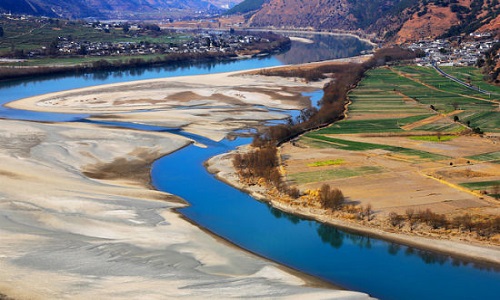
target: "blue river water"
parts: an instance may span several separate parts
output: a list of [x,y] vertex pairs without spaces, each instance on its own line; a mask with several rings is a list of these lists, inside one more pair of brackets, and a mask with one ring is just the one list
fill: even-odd
[[[215,155],[229,151],[240,145],[250,143],[247,138],[215,142],[195,136],[190,136],[209,146],[203,149],[192,145],[165,157],[154,163],[152,170],[153,183],[157,188],[177,195],[187,200],[192,205],[180,210],[183,215],[218,235],[250,251],[280,263],[349,289],[365,292],[380,299],[498,299],[500,292],[500,271],[491,267],[472,263],[342,230],[313,221],[281,212],[217,180],[204,169],[203,162]],[[284,63],[278,56],[255,59],[203,64],[188,64],[168,67],[148,68],[114,72],[99,72],[88,74],[45,77],[38,79],[0,82],[0,104],[26,97],[64,90],[109,83],[166,77],[242,70],[280,65]],[[89,122],[86,115],[52,114],[15,110],[1,107],[0,118],[58,122],[62,121]],[[110,126],[132,127],[143,130],[179,130],[147,126],[138,127],[130,124],[109,123]],[[317,101],[321,93],[311,93],[310,97]]]

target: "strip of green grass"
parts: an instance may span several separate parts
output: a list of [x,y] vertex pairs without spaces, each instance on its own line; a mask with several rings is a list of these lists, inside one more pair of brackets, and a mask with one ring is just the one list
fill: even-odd
[[435,154],[429,152],[406,148],[387,145],[380,144],[366,143],[346,140],[328,137],[314,133],[309,133],[304,136],[317,141],[320,141],[332,148],[351,151],[363,151],[380,149],[407,156],[414,157],[418,157],[419,159],[432,161],[441,160],[448,158],[448,157],[443,155]]
[[500,132],[500,112],[496,111],[478,111],[472,113],[470,112],[466,112],[459,115],[461,122],[469,122],[471,127],[477,127],[481,128],[484,132]]
[[440,121],[433,123],[414,128],[413,131],[421,131],[436,132],[453,133],[457,133],[467,129],[467,127],[459,123],[449,122],[438,122]]
[[466,157],[466,158],[476,160],[483,161],[487,161],[497,163],[500,161],[500,151],[496,151],[494,152],[484,153],[482,154],[471,156]]
[[319,161],[312,163],[306,165],[309,167],[319,167],[323,166],[340,165],[346,162],[345,161],[344,159],[336,159],[334,160]]
[[361,166],[363,167],[347,168],[338,168],[330,170],[319,171],[305,172],[298,173],[290,175],[290,178],[299,184],[302,184],[314,182],[328,181],[329,180],[340,179],[358,176],[381,173],[384,169],[380,167],[374,166]]
[[492,181],[486,181],[476,182],[460,183],[460,185],[473,190],[487,190],[496,186],[500,186],[500,180],[496,180]]
[[441,136],[433,135],[429,135],[427,136],[416,136],[408,137],[412,140],[420,141],[435,142],[444,142],[452,140],[458,137],[456,136]]
[[323,134],[331,134],[364,133],[373,133],[394,132],[398,132],[403,131],[402,126],[425,119],[433,115],[431,114],[427,114],[423,115],[420,115],[403,118],[391,119],[383,119],[361,120],[347,120],[336,123],[329,127],[320,130],[316,133]]

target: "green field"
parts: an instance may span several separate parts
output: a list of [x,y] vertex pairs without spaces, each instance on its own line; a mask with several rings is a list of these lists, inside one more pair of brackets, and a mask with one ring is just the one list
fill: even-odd
[[480,69],[473,67],[441,67],[442,70],[451,75],[465,82],[469,82],[474,86],[478,86],[485,90],[489,91],[496,94],[500,95],[500,87],[489,83],[485,81],[485,74],[481,73]]
[[[449,159],[450,157],[425,151],[388,145],[361,142],[340,138],[342,134],[371,134],[382,135],[387,132],[389,138],[400,133],[412,132],[410,139],[426,142],[444,142],[454,139],[460,132],[478,127],[484,132],[500,132],[500,112],[496,111],[499,105],[496,96],[485,95],[466,88],[442,76],[431,67],[398,66],[396,67],[384,67],[370,70],[354,90],[349,93],[350,102],[348,109],[347,118],[328,127],[304,135],[300,141],[307,145],[316,148],[332,148],[351,151],[385,150],[388,154],[403,158],[415,163]],[[500,161],[500,152],[494,152],[468,158],[496,162]],[[479,77],[479,70],[467,69],[467,72],[474,71],[473,81]],[[492,87],[492,91],[500,88]],[[453,69],[447,69],[451,74]]]
[[[332,148],[351,151],[383,150],[391,152],[395,154],[406,156],[409,158],[426,161],[436,161],[448,158],[447,156],[435,154],[429,152],[406,148],[380,144],[368,143],[347,140],[329,137],[315,133],[307,133],[303,141],[307,144],[313,147],[324,148]],[[308,142],[312,140],[312,143]]]
[[467,188],[471,190],[481,191],[485,191],[489,196],[499,199],[500,197],[500,180],[495,180],[493,181],[487,181],[475,182],[461,183],[460,185]]
[[469,122],[473,127],[477,127],[481,128],[485,132],[500,132],[500,111],[466,111],[458,115],[462,122]]
[[[499,92],[499,94],[485,95],[469,89],[442,76],[431,67],[406,66],[379,68],[368,71],[366,75],[358,85],[349,95],[351,102],[348,109],[348,118],[320,132],[324,134],[398,132],[403,131],[403,126],[430,116],[440,114],[446,114],[460,109],[461,113],[410,129],[414,131],[420,131],[456,133],[469,127],[474,128],[478,127],[484,132],[500,132],[500,112],[495,110],[499,108],[500,88],[483,82],[482,88]],[[480,76],[479,70],[470,68],[466,71],[474,74],[472,81]],[[446,71],[455,74],[461,70],[453,72],[454,68],[446,68]],[[454,118],[458,118],[458,122],[455,122]]]
[[429,136],[416,136],[408,137],[412,140],[422,141],[431,142],[443,142],[452,140],[456,138],[458,136],[445,136],[431,135]]
[[318,161],[313,163],[307,164],[307,166],[312,167],[333,166],[331,165],[340,165],[345,163],[345,160],[343,159],[336,159],[332,160]]
[[322,134],[335,134],[368,133],[398,132],[403,132],[402,126],[421,120],[425,119],[433,115],[429,114],[424,115],[418,115],[410,117],[394,119],[379,119],[357,120],[346,120],[338,122],[329,127],[317,131],[317,133]]
[[361,166],[363,167],[343,168],[341,167],[333,169],[318,171],[296,173],[289,176],[294,181],[299,184],[303,184],[307,183],[325,181],[366,175],[382,173],[384,170],[383,168],[375,166]]

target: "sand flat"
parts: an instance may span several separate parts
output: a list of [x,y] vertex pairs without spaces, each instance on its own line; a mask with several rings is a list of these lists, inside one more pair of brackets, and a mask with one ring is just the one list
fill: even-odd
[[[368,299],[367,294],[333,289],[327,286],[315,284],[277,265],[229,245],[208,234],[185,220],[172,209],[187,205],[178,197],[150,189],[148,178],[149,165],[153,160],[194,142],[184,137],[166,132],[156,133],[80,123],[48,124],[0,119],[0,262],[0,293],[16,299],[89,299],[158,299],[185,298],[190,299],[255,297],[264,298],[293,298]],[[258,120],[272,117],[268,111],[252,112],[253,120],[244,109],[269,102],[276,108],[303,107],[302,99],[295,103],[288,98],[281,100],[271,93],[273,89],[297,94],[301,86],[305,91],[316,87],[289,80],[275,82],[272,78],[245,77],[246,87],[265,85],[260,92],[239,94],[230,87],[237,87],[239,79],[224,81],[225,92],[215,86],[229,74],[170,79],[161,96],[147,95],[149,86],[143,82],[91,88],[42,96],[16,102],[13,106],[34,110],[91,113],[96,118],[162,125],[161,119],[177,119],[166,123],[174,126],[189,127],[209,138],[218,139],[232,129],[253,124]],[[191,101],[185,91],[190,90],[189,85],[210,87],[210,93],[197,92],[195,97],[213,97],[205,102],[201,99]],[[222,118],[216,112],[226,109],[234,111],[236,105],[241,109],[241,120]],[[173,81],[180,82],[172,91],[175,99],[163,102]],[[190,113],[179,107],[179,101],[188,105]],[[144,106],[144,99],[161,102]],[[209,128],[217,122],[228,126]],[[119,89],[120,106],[114,95]],[[79,98],[81,92],[89,101]],[[220,100],[213,95],[225,95]],[[147,106],[148,112],[139,111]]]

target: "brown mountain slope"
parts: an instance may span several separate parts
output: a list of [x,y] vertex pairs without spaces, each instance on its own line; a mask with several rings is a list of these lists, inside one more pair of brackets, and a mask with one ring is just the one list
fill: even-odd
[[346,0],[311,0],[307,1],[299,0],[272,0],[268,3],[263,5],[262,9],[253,15],[249,21],[250,25],[259,27],[266,26],[282,27],[311,28],[319,29],[326,28],[347,28],[352,29],[352,21],[349,15],[348,5]]
[[500,5],[498,0],[356,0],[271,0],[249,18],[249,25],[260,27],[268,26],[280,28],[305,28],[327,30],[337,29],[348,30],[362,30],[369,33],[375,33],[386,40],[399,43],[427,38],[433,38],[472,33],[478,30],[500,32]]
[[419,13],[414,13],[409,20],[403,23],[401,28],[396,35],[395,40],[398,43],[425,38],[435,38],[441,36],[446,33],[449,29],[451,27],[458,24],[459,20],[455,13],[452,12],[450,7],[441,7],[434,5],[427,5],[427,12],[419,17]]

